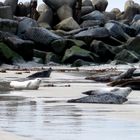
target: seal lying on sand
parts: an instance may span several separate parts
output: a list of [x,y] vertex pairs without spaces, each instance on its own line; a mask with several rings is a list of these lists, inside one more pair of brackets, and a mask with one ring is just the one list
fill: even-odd
[[35,74],[30,75],[27,77],[28,79],[39,78],[44,78],[49,77],[52,71],[52,68],[48,68],[50,69],[46,70],[34,73]]
[[88,95],[90,96],[87,96],[76,99],[68,100],[68,102],[77,103],[94,103],[109,104],[121,104],[127,101],[127,98],[126,98],[130,93],[132,91],[131,88],[128,87],[124,88],[114,87],[116,88],[108,88],[102,89],[92,90],[84,92],[82,93]]
[[16,89],[21,90],[25,89],[26,90],[37,90],[38,89],[41,82],[41,79],[39,78],[37,78],[33,80],[19,81],[11,81],[10,83],[10,87]]
[[104,93],[108,94],[106,93],[111,94],[112,94],[124,97],[124,98],[128,96],[132,90],[130,87],[106,87],[108,88],[99,89],[91,90],[83,92],[82,94],[91,95],[106,94]]

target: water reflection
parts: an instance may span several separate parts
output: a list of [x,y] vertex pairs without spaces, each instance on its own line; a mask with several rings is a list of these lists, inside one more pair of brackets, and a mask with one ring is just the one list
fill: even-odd
[[106,116],[106,114],[111,113],[111,112],[115,113],[119,110],[109,110],[108,106],[97,107],[93,106],[88,107],[88,105],[79,106],[79,105],[63,103],[59,101],[58,102],[50,99],[48,102],[47,98],[34,98],[14,97],[2,96],[0,102],[0,127],[6,130],[23,136],[30,137],[34,138],[38,140],[55,140],[59,138],[61,140],[85,140],[90,139],[103,140],[101,139],[108,140],[121,140],[128,139],[126,140],[135,139],[140,139],[139,130],[140,132],[140,123],[134,121],[120,120],[116,118]]

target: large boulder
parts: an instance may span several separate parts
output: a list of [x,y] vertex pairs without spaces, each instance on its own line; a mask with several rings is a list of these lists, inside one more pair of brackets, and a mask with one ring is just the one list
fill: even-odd
[[83,21],[84,20],[98,20],[105,21],[105,17],[104,14],[99,11],[96,10],[88,14],[81,17]]
[[18,36],[20,36],[22,38],[26,37],[25,36],[26,31],[31,28],[34,27],[38,27],[38,25],[37,21],[33,20],[35,19],[27,18],[28,17],[24,18],[19,22],[18,30],[18,34],[17,32]]
[[115,56],[114,52],[112,50],[111,46],[110,46],[106,44],[101,41],[95,40],[93,40],[90,46],[90,51],[93,52],[98,55],[101,62],[107,62],[109,60],[113,60]]
[[62,59],[62,63],[67,63],[71,64],[72,63],[78,59],[81,59],[85,61],[95,62],[98,56],[92,53],[91,52],[84,49],[79,48],[81,47],[74,46],[69,49],[67,49]]
[[135,1],[129,0],[127,2],[126,0],[124,15],[123,13],[122,19],[125,19],[129,21],[129,22],[132,21],[135,15],[140,13],[139,9],[139,5],[138,5],[135,3],[133,2]]
[[93,39],[105,39],[109,37],[110,37],[110,33],[109,32],[106,28],[102,27],[94,27],[96,28],[91,28],[90,30],[90,28],[84,31],[82,31],[74,35],[73,37],[77,39],[85,41],[87,44],[90,44]]
[[124,49],[121,51],[121,52],[116,55],[114,59],[116,60],[123,61],[129,63],[135,63],[139,61],[139,55],[134,52]]
[[136,35],[139,34],[140,34],[140,20],[136,20],[138,21],[133,22],[131,26],[130,27],[136,30]]
[[73,17],[73,12],[72,8],[68,5],[65,4],[63,5],[59,8],[57,10],[57,14],[59,18],[60,22],[61,21],[68,18]]
[[65,4],[70,5],[68,6],[73,7],[75,5],[76,1],[77,0],[43,0],[44,3],[53,9],[56,10],[60,7]]
[[45,10],[41,12],[39,17],[37,21],[39,24],[44,23],[48,23],[46,24],[52,25],[53,19],[53,12],[51,8],[46,7],[46,9],[43,9]]
[[92,0],[92,2],[95,7],[95,9],[101,11],[101,12],[106,10],[106,9],[108,5],[108,1],[106,0]]
[[15,20],[8,19],[4,19],[0,18],[0,31],[9,32],[15,34],[17,33],[18,26],[18,22]]
[[34,27],[30,28],[27,30],[25,35],[27,36],[25,37],[37,43],[44,44],[45,45],[49,45],[52,41],[60,39],[63,39],[61,37],[46,29],[41,27]]
[[122,28],[119,24],[111,22],[109,22],[105,24],[105,28],[108,29],[108,30],[111,35],[112,36],[117,39],[121,41],[125,41],[124,42],[129,39],[129,35],[128,35],[124,32]]
[[82,6],[93,6],[92,2],[90,1],[92,0],[82,0]]
[[140,36],[136,36],[138,37],[130,38],[125,45],[125,48],[131,51],[133,51],[139,54],[140,56]]
[[67,18],[63,20],[54,27],[57,29],[59,29],[67,31],[72,30],[79,29],[80,27],[78,23],[72,18],[74,17],[70,17],[68,18]]
[[27,61],[32,60],[33,56],[33,51],[35,44],[31,41],[27,40],[23,40],[15,36],[16,37],[9,37],[5,39],[5,43],[13,50],[23,57],[25,61],[26,60]]
[[11,19],[13,18],[13,14],[12,11],[11,6],[0,6],[0,18]]
[[11,6],[13,14],[14,14],[17,6],[18,0],[5,0],[4,5],[9,6]]
[[92,12],[95,10],[93,6],[82,6],[81,11],[81,16],[83,16]]
[[23,60],[22,57],[12,50],[5,44],[4,43],[0,43],[0,64],[5,63],[12,64],[17,62]]
[[91,27],[98,26],[103,26],[104,24],[104,22],[100,20],[87,20],[83,21],[80,25],[81,28]]

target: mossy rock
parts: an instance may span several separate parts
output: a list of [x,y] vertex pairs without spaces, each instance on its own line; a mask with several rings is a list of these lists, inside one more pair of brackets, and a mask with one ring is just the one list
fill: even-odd
[[78,59],[82,59],[82,60],[91,62],[95,62],[98,57],[98,56],[93,53],[91,53],[91,52],[81,48],[77,46],[74,46],[69,49],[67,49],[65,53],[63,58],[62,59],[62,63],[67,63],[71,64]]
[[46,55],[45,65],[46,64],[47,64],[51,62],[57,63],[61,63],[60,57],[54,53],[52,52],[48,52]]
[[0,43],[0,61],[3,63],[12,63],[17,62],[23,60],[23,58],[18,54],[9,48],[6,44],[2,43]]
[[90,66],[91,64],[91,62],[86,61],[79,59],[75,60],[77,61],[73,61],[75,62],[70,66],[75,67],[86,66]]
[[139,61],[139,55],[134,52],[124,49],[122,51],[115,56],[115,60],[118,60],[130,63],[135,63]]

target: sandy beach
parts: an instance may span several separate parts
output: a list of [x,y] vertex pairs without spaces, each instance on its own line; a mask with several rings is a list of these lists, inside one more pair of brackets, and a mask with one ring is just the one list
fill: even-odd
[[[103,138],[106,140],[121,140],[125,139],[129,140],[133,138],[133,140],[138,140],[140,137],[139,130],[140,132],[140,125],[139,121],[140,117],[140,98],[139,91],[132,91],[128,97],[128,101],[121,105],[90,104],[81,104],[67,103],[67,99],[78,98],[83,96],[81,92],[94,89],[98,89],[102,87],[106,87],[106,84],[98,83],[89,80],[85,80],[85,76],[89,73],[81,72],[72,72],[54,71],[49,78],[44,78],[39,89],[34,91],[30,90],[15,91],[11,91],[7,93],[0,94],[0,107],[1,105],[0,114],[1,114],[0,121],[0,127],[2,131],[0,133],[2,140],[55,140],[59,138],[61,140],[79,140],[83,140],[90,139],[93,137],[97,140],[102,140]],[[21,75],[16,71],[7,71],[7,73],[1,73],[1,78],[6,80],[10,80],[20,78],[24,78],[30,74],[35,72],[27,73],[23,70]],[[102,130],[102,135],[99,134]],[[52,87],[47,85],[54,85]],[[114,139],[114,135],[116,136]],[[2,132],[7,131],[9,132]]]

